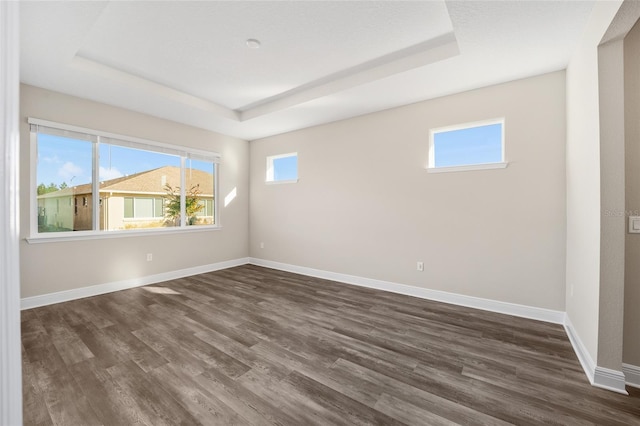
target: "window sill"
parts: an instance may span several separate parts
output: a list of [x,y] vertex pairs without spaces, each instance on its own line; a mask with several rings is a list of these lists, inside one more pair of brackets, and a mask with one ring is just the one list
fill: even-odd
[[270,181],[265,181],[265,183],[269,185],[278,184],[284,184],[297,183],[298,181],[298,179],[290,179],[292,180],[288,180]]
[[147,236],[153,236],[210,231],[216,231],[222,229],[222,226],[212,225],[193,225],[193,226],[174,228],[167,228],[140,230],[104,231],[81,231],[44,234],[26,238],[24,239],[30,244],[36,244],[56,242],[78,241],[89,240],[95,240],[113,238],[119,238]]
[[492,163],[469,165],[458,166],[442,167],[428,167],[427,170],[428,173],[440,173],[455,172],[474,171],[479,170],[502,169],[508,167],[508,162],[501,162],[499,163]]

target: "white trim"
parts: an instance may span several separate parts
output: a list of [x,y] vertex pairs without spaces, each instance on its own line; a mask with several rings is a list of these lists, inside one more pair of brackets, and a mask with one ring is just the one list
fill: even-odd
[[566,331],[573,348],[584,371],[591,385],[611,391],[623,394],[628,395],[625,389],[625,374],[621,371],[613,370],[606,368],[597,366],[590,354],[577,333],[568,315],[566,315],[564,325]]
[[198,225],[196,226],[172,227],[151,228],[147,229],[131,230],[101,231],[81,231],[63,232],[41,233],[34,237],[30,237],[25,239],[29,244],[35,244],[55,242],[78,241],[101,239],[130,237],[137,236],[137,237],[150,235],[155,236],[166,234],[170,234],[221,230],[223,226],[215,225]]
[[594,376],[596,364],[577,333],[568,315],[565,315],[564,327],[576,355],[589,381],[593,385],[594,383]]
[[[101,137],[98,135],[97,142],[92,145],[92,194],[91,192],[92,200],[92,231],[100,231],[100,219],[101,215],[100,202],[100,154],[99,156],[100,149]],[[30,163],[30,168],[37,169],[37,163]],[[36,229],[36,235],[39,234],[38,228],[31,228],[31,234]],[[38,184],[36,179],[31,186],[36,188]],[[32,203],[37,205],[38,201],[37,199],[31,199]],[[73,193],[74,204],[78,200]],[[104,211],[107,211],[106,205]],[[105,217],[105,223],[108,223],[106,219]],[[77,210],[73,213],[77,214]]]
[[[152,150],[156,148],[155,152],[164,152],[157,149],[159,148],[165,148],[171,155],[189,156],[189,154],[194,154],[205,157],[210,161],[220,161],[221,155],[217,152],[201,150],[193,148],[182,146],[126,135],[119,134],[62,123],[55,122],[31,117],[29,117],[27,122],[31,125],[42,126],[62,130],[88,134],[111,139],[115,139],[119,141],[110,140],[106,143],[139,149]],[[127,143],[116,143],[118,142],[129,142]]]
[[[180,182],[181,182],[179,190],[180,190],[180,227],[187,227],[186,206],[186,188],[187,184],[186,179],[186,173],[185,169],[186,165],[186,159],[183,155],[180,160]],[[214,194],[214,198],[218,199],[217,198],[217,194]]]
[[[215,198],[213,200],[212,205],[214,220],[213,226],[217,227],[217,229],[221,229],[222,225],[220,221],[220,210],[221,208],[219,200],[218,202],[220,192],[219,179],[220,174],[219,169],[221,168],[219,163],[214,165],[214,187],[213,189]],[[224,207],[226,207],[226,196],[225,199],[225,203]]]
[[622,363],[622,371],[624,374],[627,386],[628,385],[636,388],[640,388],[640,366]]
[[249,258],[239,258],[231,260],[173,271],[114,282],[85,287],[53,293],[24,298],[21,301],[21,309],[28,309],[89,297],[152,284],[220,270],[243,265],[249,263]]
[[427,170],[428,173],[438,173],[457,172],[472,171],[479,170],[502,169],[506,168],[508,166],[508,162],[501,162],[497,163],[489,163],[469,165],[458,166],[440,167],[428,167]]
[[240,121],[240,113],[210,101],[178,90],[127,72],[84,57],[80,54],[76,54],[68,65],[84,72],[99,76],[108,80],[117,82],[154,95],[164,98],[204,111],[209,111],[224,118],[235,121]]
[[19,217],[19,157],[20,153],[19,116],[19,42],[20,38],[19,25],[19,12],[20,6],[18,2],[0,2],[0,94],[0,160],[2,164],[0,168],[0,236],[0,337],[0,405],[0,425],[22,425],[22,378],[20,316],[19,308],[20,286],[19,237],[20,228]]
[[37,178],[37,167],[32,166],[37,164],[37,134],[34,132],[30,132],[29,136],[30,140],[30,151],[29,174],[30,178],[29,187],[29,207],[30,217],[29,215],[30,233],[33,234],[33,229],[38,230],[38,211]]
[[593,386],[619,393],[625,395],[629,395],[625,388],[625,376],[622,371],[614,370],[598,366],[597,366],[594,373],[594,379]]
[[268,185],[289,184],[292,183],[296,183],[300,180],[296,179],[290,179],[292,180],[286,180],[270,181],[266,181],[264,182]]
[[431,300],[479,309],[499,313],[548,322],[558,324],[562,324],[564,320],[564,312],[492,300],[423,288],[403,284],[326,271],[251,257],[249,263],[255,265],[339,282],[401,294]]

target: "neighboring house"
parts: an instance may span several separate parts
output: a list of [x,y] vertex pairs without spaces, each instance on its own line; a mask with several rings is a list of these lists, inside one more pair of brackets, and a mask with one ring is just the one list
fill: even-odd
[[74,188],[69,187],[56,191],[38,195],[38,227],[41,232],[59,230],[72,230],[74,227],[74,210],[73,206],[74,192]]
[[[166,205],[168,200],[167,185],[179,192],[180,168],[171,165],[101,182],[100,183],[100,230],[118,230],[170,226],[175,226],[175,221],[167,215]],[[91,184],[83,184],[38,196],[38,224],[41,232],[60,231],[79,231],[92,229],[92,209],[93,205]],[[199,203],[203,208],[197,213],[193,224],[214,224],[213,202],[214,178],[211,173],[195,169],[186,169],[188,188],[197,187]]]

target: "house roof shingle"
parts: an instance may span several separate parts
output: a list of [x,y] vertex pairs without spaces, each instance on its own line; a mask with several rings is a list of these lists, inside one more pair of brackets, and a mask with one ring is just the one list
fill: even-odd
[[[158,168],[100,182],[100,192],[109,192],[151,194],[163,195],[167,193],[165,186],[167,184],[174,188],[180,187],[180,168],[173,166],[165,166]],[[188,188],[198,185],[201,196],[213,196],[214,180],[213,175],[202,170],[186,168],[186,176]],[[92,189],[91,184],[84,184],[70,188],[75,195],[84,194],[92,194]]]

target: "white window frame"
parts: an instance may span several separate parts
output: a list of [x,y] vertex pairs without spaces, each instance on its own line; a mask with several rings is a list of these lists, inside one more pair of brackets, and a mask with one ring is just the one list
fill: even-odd
[[296,176],[296,179],[280,180],[275,180],[274,164],[274,160],[291,157],[296,157],[296,162],[298,159],[298,152],[290,152],[292,153],[281,154],[269,156],[266,157],[266,177],[265,182],[268,184],[278,184],[297,183],[299,179]]
[[[29,117],[28,122],[30,126],[30,236],[26,240],[30,243],[35,243],[124,237],[164,233],[171,233],[194,232],[221,229],[219,213],[219,172],[221,157],[219,153],[201,150],[103,131]],[[134,230],[100,230],[99,164],[99,147],[102,138],[108,143],[138,149],[175,155],[180,157],[181,171],[181,221],[180,226],[163,228],[154,228]],[[86,134],[97,137],[97,141],[93,143],[93,195],[92,199],[93,213],[93,230],[44,233],[38,233],[37,174],[37,133],[38,126],[59,130]],[[183,184],[186,180],[185,173],[187,159],[197,159],[214,163],[214,225],[187,225],[185,210],[186,191]]]
[[[429,132],[429,144],[428,157],[427,172],[431,173],[454,172],[480,170],[507,168],[508,163],[505,156],[505,117],[500,118],[478,121],[431,129]],[[480,127],[495,124],[501,124],[501,162],[471,164],[467,165],[449,166],[435,167],[435,134]]]

